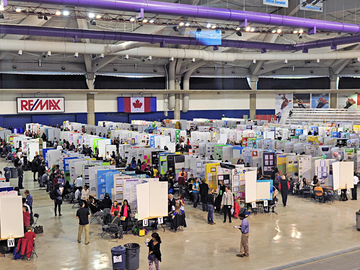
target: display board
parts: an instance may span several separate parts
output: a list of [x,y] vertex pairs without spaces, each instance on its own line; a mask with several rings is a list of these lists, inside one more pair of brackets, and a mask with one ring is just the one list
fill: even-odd
[[332,164],[333,172],[333,186],[334,190],[342,189],[346,189],[353,188],[354,186],[353,178],[354,174],[354,162],[335,162]]
[[19,237],[23,237],[24,233],[23,217],[22,204],[22,197],[16,194],[6,195],[0,195],[0,239],[9,239],[10,237],[15,238]]
[[256,183],[256,201],[272,200],[273,188],[273,180],[258,180]]
[[257,172],[255,171],[247,171],[249,172],[245,172],[245,202],[248,203],[255,202],[257,198],[257,194],[256,190],[257,184]]
[[301,180],[302,181],[305,177],[307,181],[311,181],[312,177],[312,168],[311,157],[299,157],[298,160],[298,168],[299,180]]

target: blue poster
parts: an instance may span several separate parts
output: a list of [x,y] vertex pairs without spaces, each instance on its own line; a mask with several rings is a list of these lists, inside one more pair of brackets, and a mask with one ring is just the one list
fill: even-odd
[[152,135],[150,137],[150,148],[155,148],[155,137],[156,136]]
[[311,108],[316,109],[327,109],[329,108],[330,98],[328,93],[326,94],[312,94],[311,104]]

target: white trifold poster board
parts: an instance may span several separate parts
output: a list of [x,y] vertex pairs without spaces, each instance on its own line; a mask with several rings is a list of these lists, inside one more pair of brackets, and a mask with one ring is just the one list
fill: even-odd
[[59,165],[61,155],[61,151],[57,150],[53,149],[55,150],[50,150],[46,152],[47,157],[48,167],[50,168],[54,165]]
[[162,217],[168,215],[168,182],[148,182],[150,183],[139,184],[136,186],[137,192],[138,220],[148,219],[154,217]]
[[23,210],[22,209],[22,197],[17,195],[17,192],[4,192],[0,194],[0,239],[18,238],[24,236]]
[[255,202],[257,198],[257,176],[257,172],[255,171],[247,171],[249,172],[245,172],[245,202],[248,203]]
[[354,187],[354,179],[353,181],[354,175],[354,162],[335,162],[331,165],[333,166],[333,188],[334,190],[343,189],[349,189]]
[[272,188],[271,183],[273,182],[267,181],[257,181],[256,186],[256,201],[272,200],[271,199],[271,190]]

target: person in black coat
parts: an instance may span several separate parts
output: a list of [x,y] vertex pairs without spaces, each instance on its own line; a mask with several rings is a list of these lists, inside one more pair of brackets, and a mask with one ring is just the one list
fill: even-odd
[[[36,173],[38,172],[39,163],[39,159],[37,151],[33,159],[31,164],[31,168],[33,173],[33,180],[36,181],[37,181],[36,177]],[[39,175],[38,176],[39,178]]]
[[217,197],[216,198],[215,203],[215,207],[217,212],[220,212],[221,208],[222,197],[225,192],[225,186],[223,181],[221,179],[219,182],[220,187],[219,188],[219,193]]
[[200,193],[202,205],[202,209],[203,211],[207,211],[207,199],[208,191],[209,189],[208,184],[207,184],[205,179],[202,179],[202,183],[200,185]]
[[125,220],[122,220],[123,228],[125,233],[127,232],[128,226],[128,222],[130,218],[131,210],[130,205],[129,205],[127,200],[125,199],[121,208],[121,212],[120,213],[121,219],[124,219],[125,216]]
[[110,209],[111,209],[112,203],[112,202],[108,193],[106,193],[103,200],[101,202],[101,207],[100,207],[102,210],[107,208]]
[[279,185],[279,188],[281,192],[282,198],[283,206],[286,207],[287,199],[288,194],[290,186],[289,182],[284,175],[281,178]]
[[161,253],[160,249],[161,239],[158,233],[157,234],[156,232],[151,235],[152,239],[150,241],[147,245],[149,248],[149,253],[148,257],[149,265],[149,269],[153,269],[152,268],[153,263],[155,263],[156,269],[159,269],[159,262],[161,262]]

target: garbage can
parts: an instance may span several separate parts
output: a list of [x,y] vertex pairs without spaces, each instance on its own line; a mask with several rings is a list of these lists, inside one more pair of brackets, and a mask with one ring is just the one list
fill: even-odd
[[356,212],[356,226],[358,231],[360,231],[360,210]]
[[125,270],[125,258],[126,248],[120,245],[112,248],[111,249],[112,261],[113,269]]
[[11,169],[10,167],[11,173],[11,178],[17,178],[18,176],[17,168],[16,167],[12,167]]
[[6,182],[9,182],[11,177],[11,169],[9,167],[5,167],[4,170],[4,175],[6,179]]
[[136,243],[128,243],[123,246],[126,248],[126,253],[125,266],[126,270],[135,270],[139,268],[139,261],[140,245]]

